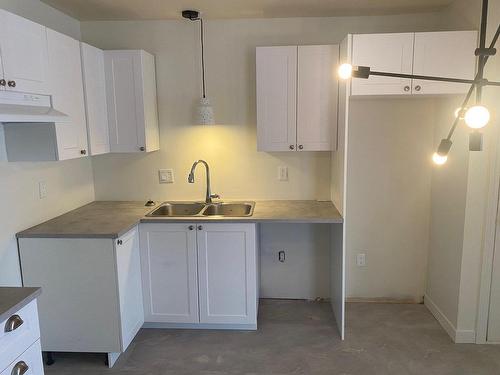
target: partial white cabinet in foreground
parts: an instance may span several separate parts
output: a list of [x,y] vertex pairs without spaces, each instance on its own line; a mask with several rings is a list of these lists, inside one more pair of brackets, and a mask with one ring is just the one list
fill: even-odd
[[40,325],[43,351],[60,352],[97,352],[108,353],[109,365],[112,366],[121,352],[125,350],[144,322],[138,232],[137,227],[115,240],[107,238],[102,239],[92,238],[79,239],[57,238],[19,238],[19,248],[24,286],[41,286],[44,292],[39,298]]
[[[469,79],[474,79],[476,63],[476,57],[474,53],[477,43],[477,31],[448,31],[446,32],[396,33],[382,34],[360,34],[347,36],[352,42],[352,65],[357,66],[368,66],[375,71]],[[352,78],[351,95],[411,95],[434,94],[459,94],[468,92],[469,85],[462,84],[377,76],[371,76],[367,79]]]
[[50,94],[48,84],[49,80],[48,75],[48,53],[46,27],[1,9],[0,10],[0,90],[8,90],[31,93],[44,94]]
[[256,224],[194,224],[163,224],[140,224],[141,256],[145,318],[146,324],[165,327],[256,329],[258,298]]
[[157,103],[155,69],[154,56],[142,50],[114,50],[104,51],[106,86],[109,126],[110,152],[147,152],[159,150],[159,137]]
[[81,52],[85,99],[89,152],[90,155],[98,155],[110,152],[109,139],[109,134],[108,115],[106,97],[105,75],[104,68],[104,51],[85,43],[81,43]]
[[[0,375],[15,375],[19,374],[40,375],[44,375],[42,360],[40,341],[40,331],[38,318],[37,303],[36,298],[4,321],[0,322]],[[6,327],[10,326],[9,322],[14,320],[18,321],[13,330],[7,330]]]
[[338,62],[338,45],[316,45],[314,46],[297,46],[257,47],[256,51],[257,103],[257,121],[258,147],[259,151],[330,151],[336,149],[337,121],[337,81],[334,72]]

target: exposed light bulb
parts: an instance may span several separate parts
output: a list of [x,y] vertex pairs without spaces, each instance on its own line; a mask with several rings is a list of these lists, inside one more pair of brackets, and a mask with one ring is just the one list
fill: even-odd
[[446,155],[441,155],[436,152],[435,152],[432,157],[433,162],[437,165],[442,165],[446,163],[448,156]]
[[482,128],[487,125],[490,119],[490,114],[487,108],[483,106],[478,105],[470,108],[467,111],[464,118],[466,123],[469,127],[474,129],[478,129]]
[[353,67],[351,64],[345,63],[341,65],[340,66],[338,70],[338,74],[341,79],[347,79],[351,78],[353,69]]
[[461,119],[459,120],[463,120],[465,116],[466,110],[467,112],[467,107],[462,108],[460,107],[456,109],[454,113],[455,117]]

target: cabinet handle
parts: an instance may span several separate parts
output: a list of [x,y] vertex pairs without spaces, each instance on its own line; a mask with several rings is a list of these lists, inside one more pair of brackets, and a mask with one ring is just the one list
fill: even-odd
[[190,231],[194,230],[194,226],[192,225],[191,224],[188,228]]
[[120,245],[124,244],[123,243],[123,241],[121,240],[117,240],[117,244]]
[[11,372],[11,375],[22,375],[26,373],[28,371],[29,367],[24,361],[20,361],[16,363]]
[[404,90],[405,92],[409,92],[410,90],[410,86],[404,86]]
[[203,226],[201,225],[200,225],[196,228],[199,230],[203,230]]
[[13,88],[16,87],[16,82],[14,81],[8,81],[8,86]]
[[303,145],[299,145],[298,148],[301,150],[303,150],[304,146]]
[[415,89],[417,92],[421,91],[421,86],[420,85],[416,85],[415,88]]
[[88,152],[84,149],[83,149],[80,151],[81,155],[86,155],[87,153]]
[[0,79],[0,86],[6,86],[6,84],[7,84],[5,79]]
[[145,147],[143,146],[142,145],[139,149],[141,150],[139,151],[145,151]]
[[15,330],[21,326],[24,322],[20,316],[16,314],[16,315],[11,316],[7,321],[4,328],[4,332],[11,332]]
[[290,150],[294,150],[295,146],[294,145],[290,145],[289,148]]

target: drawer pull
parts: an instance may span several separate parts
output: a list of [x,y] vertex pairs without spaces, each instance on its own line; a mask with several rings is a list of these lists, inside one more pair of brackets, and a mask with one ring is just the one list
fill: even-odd
[[24,322],[20,316],[18,315],[12,315],[7,321],[5,325],[4,331],[7,332],[11,332],[15,330],[21,326]]
[[24,361],[20,361],[16,363],[11,372],[11,375],[22,375],[26,373],[28,371],[29,367]]

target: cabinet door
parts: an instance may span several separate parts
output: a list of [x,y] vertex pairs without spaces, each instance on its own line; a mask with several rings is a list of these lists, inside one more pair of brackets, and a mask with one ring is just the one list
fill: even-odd
[[139,240],[138,228],[136,227],[120,237],[115,243],[115,247],[117,266],[117,280],[119,296],[122,346],[122,351],[125,351],[137,333],[144,323],[144,317],[140,261]]
[[81,43],[82,66],[83,74],[86,111],[88,138],[90,155],[95,155],[108,153],[110,149],[109,144],[109,132],[105,82],[104,63],[104,55],[103,51],[87,44]]
[[[414,33],[393,33],[389,34],[365,34],[353,35],[352,65],[357,66],[368,66],[374,71],[389,72],[411,74],[413,62],[413,51]],[[411,79],[371,76],[367,79],[352,78],[352,95],[407,95],[411,94]]]
[[184,323],[199,323],[198,306],[197,261],[196,236],[195,227],[188,224],[142,224],[140,229],[141,253],[141,259],[145,320],[147,322]]
[[317,45],[313,46],[298,46],[297,113],[297,146],[299,151],[332,151],[332,144],[336,145],[336,139],[337,117],[337,104],[338,82],[335,75],[335,68],[338,64],[338,46],[330,45]]
[[87,153],[87,137],[82,74],[80,50],[80,44],[77,40],[47,28],[48,47],[50,64],[49,69],[50,85],[53,105],[56,109],[70,116],[70,123],[56,123],[56,130],[58,154],[58,159],[63,160],[84,157]]
[[45,94],[50,94],[48,86],[48,70],[47,41],[46,28],[43,26],[21,17],[0,9],[0,44],[1,58],[5,80],[15,82],[15,87],[7,88],[15,91]]
[[297,46],[285,46],[283,47],[257,47],[256,52],[256,84],[257,106],[257,139],[259,151],[293,151],[296,147],[296,99],[297,77]]
[[[469,79],[474,79],[476,63],[476,57],[474,53],[477,45],[478,36],[476,31],[451,31],[449,32],[427,32],[415,34],[414,57],[414,63],[413,70],[414,74]],[[439,82],[419,80],[413,80],[412,90],[413,94],[455,94],[466,93],[469,89],[470,85],[466,84]]]
[[200,323],[237,324],[257,324],[257,268],[256,233],[254,224],[204,224],[197,230],[198,248]]

